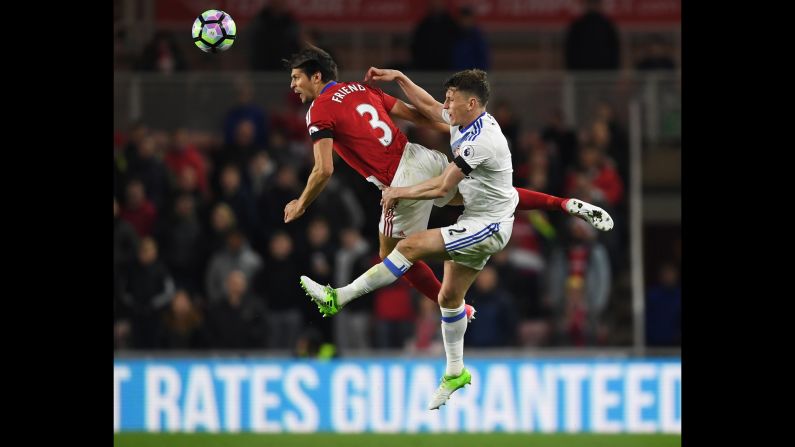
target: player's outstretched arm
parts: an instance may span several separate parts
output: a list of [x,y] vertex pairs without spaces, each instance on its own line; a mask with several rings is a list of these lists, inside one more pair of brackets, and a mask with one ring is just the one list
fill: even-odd
[[399,199],[428,200],[446,196],[450,190],[454,189],[466,177],[462,170],[455,162],[451,162],[442,174],[436,177],[429,179],[424,182],[408,187],[388,187],[383,190],[381,203],[385,211],[396,205]]
[[333,172],[333,138],[323,138],[316,141],[313,146],[315,162],[312,170],[307,181],[307,185],[299,198],[291,201],[286,205],[284,219],[285,223],[291,222],[299,218],[323,190],[327,184]]
[[409,121],[416,125],[428,128],[447,134],[450,132],[450,127],[448,124],[431,120],[420,112],[417,108],[398,99],[392,108],[389,113],[391,117]]
[[375,81],[396,81],[408,98],[410,103],[416,107],[420,112],[431,120],[435,122],[445,123],[441,116],[443,105],[437,101],[426,91],[417,85],[401,72],[397,70],[385,69],[370,67],[365,76],[364,82]]

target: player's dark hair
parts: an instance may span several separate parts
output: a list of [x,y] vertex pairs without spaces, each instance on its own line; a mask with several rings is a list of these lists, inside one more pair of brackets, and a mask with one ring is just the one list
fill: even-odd
[[294,54],[288,59],[283,59],[285,67],[292,69],[300,69],[309,77],[320,71],[322,82],[328,82],[338,79],[338,71],[337,64],[327,52],[315,46],[309,45],[306,48]]
[[444,86],[445,90],[453,88],[459,91],[464,91],[473,95],[478,99],[482,106],[486,105],[489,99],[490,93],[490,87],[487,79],[487,75],[485,71],[477,69],[471,69],[458,72],[445,81]]

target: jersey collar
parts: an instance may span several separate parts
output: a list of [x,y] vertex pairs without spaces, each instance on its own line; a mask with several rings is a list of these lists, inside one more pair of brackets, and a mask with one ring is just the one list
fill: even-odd
[[480,114],[477,118],[470,123],[464,128],[459,130],[462,133],[466,132],[467,128],[468,129],[476,122],[482,117],[486,114],[485,110],[484,112]]
[[333,86],[337,84],[337,82],[335,81],[331,81],[321,90],[318,96],[323,94],[326,90]]

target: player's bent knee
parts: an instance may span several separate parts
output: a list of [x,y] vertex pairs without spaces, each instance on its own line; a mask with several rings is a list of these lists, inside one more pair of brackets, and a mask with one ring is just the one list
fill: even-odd
[[460,307],[461,304],[463,304],[463,297],[445,290],[443,288],[440,292],[437,299],[438,303],[442,308],[453,309]]
[[395,248],[406,258],[413,261],[416,249],[416,245],[411,237],[399,241]]

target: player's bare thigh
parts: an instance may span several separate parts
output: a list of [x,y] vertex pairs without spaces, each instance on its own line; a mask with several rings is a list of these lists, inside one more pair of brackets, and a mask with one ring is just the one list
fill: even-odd
[[466,293],[480,272],[480,270],[476,270],[470,267],[450,261],[444,261],[444,275],[438,300],[440,307],[451,309],[459,308],[463,304]]

